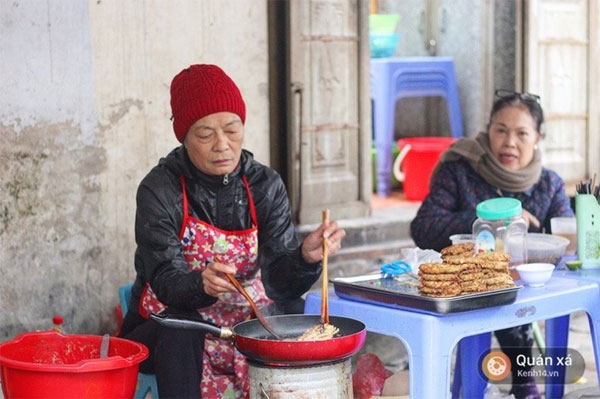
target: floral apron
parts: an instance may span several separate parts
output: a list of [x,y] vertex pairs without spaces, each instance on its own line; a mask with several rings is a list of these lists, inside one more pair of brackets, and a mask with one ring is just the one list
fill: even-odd
[[[257,265],[258,247],[258,235],[256,211],[247,180],[243,175],[243,179],[247,192],[253,227],[239,231],[225,231],[198,219],[189,216],[184,176],[180,179],[183,192],[183,209],[184,219],[180,237],[183,247],[184,256],[191,270],[204,270],[206,264],[214,261],[236,265],[236,276],[259,308],[265,306],[272,302],[266,295]],[[232,341],[207,335],[205,339],[201,388],[202,396],[209,398],[248,398],[248,366],[245,358],[235,347]],[[207,320],[221,326],[232,327],[252,317],[252,310],[244,297],[236,291],[219,296],[219,301],[209,307],[198,309],[198,313]],[[146,317],[153,312],[159,312],[167,307],[158,300],[147,282],[140,303],[140,313]]]

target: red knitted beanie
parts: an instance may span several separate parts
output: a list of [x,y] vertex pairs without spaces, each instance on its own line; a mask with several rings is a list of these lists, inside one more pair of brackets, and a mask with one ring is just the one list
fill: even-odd
[[183,70],[173,78],[170,90],[173,127],[176,136],[179,142],[183,141],[190,127],[197,121],[205,116],[219,112],[231,112],[237,114],[241,119],[242,123],[245,123],[245,104],[238,87],[228,75],[218,66],[205,64],[193,65]]

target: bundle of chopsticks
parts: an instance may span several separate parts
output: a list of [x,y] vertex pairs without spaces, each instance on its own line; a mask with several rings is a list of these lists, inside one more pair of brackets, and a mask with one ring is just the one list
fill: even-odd
[[595,172],[591,180],[581,182],[576,184],[576,194],[589,194],[594,195],[600,202],[600,186],[596,186],[596,178],[597,176]]

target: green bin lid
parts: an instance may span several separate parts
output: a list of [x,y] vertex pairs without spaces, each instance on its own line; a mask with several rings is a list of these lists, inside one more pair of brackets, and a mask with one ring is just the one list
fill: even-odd
[[487,200],[480,202],[476,207],[476,213],[479,218],[494,220],[503,219],[513,217],[521,214],[522,210],[521,202],[515,198],[501,197]]

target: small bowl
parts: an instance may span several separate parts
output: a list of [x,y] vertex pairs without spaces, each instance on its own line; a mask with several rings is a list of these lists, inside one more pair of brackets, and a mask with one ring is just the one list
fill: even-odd
[[569,240],[563,237],[548,234],[536,233],[528,233],[526,237],[527,245],[527,261],[530,263],[549,263],[555,265],[557,265],[565,254],[565,251],[569,243]]
[[521,280],[531,287],[540,287],[544,286],[547,281],[551,278],[555,265],[548,263],[529,263],[517,266],[516,269],[518,272]]
[[380,58],[391,57],[396,51],[397,46],[400,38],[400,34],[375,34],[371,33],[370,36],[370,44],[371,58]]

